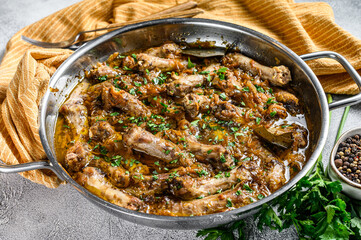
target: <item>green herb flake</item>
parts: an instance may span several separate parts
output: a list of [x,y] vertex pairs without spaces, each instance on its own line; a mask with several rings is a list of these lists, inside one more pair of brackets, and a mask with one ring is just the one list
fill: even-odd
[[249,90],[250,92],[249,87],[244,87],[242,90],[242,91],[247,92],[249,92]]
[[105,75],[106,76],[102,76],[98,77],[98,81],[99,80],[102,82],[107,80],[107,76]]
[[135,89],[133,88],[129,90],[129,93],[132,95],[136,95]]
[[200,72],[199,73],[199,74],[204,75],[209,74],[211,72],[209,71],[202,71]]
[[222,100],[226,100],[227,98],[226,94],[222,92],[220,95],[219,95]]
[[224,73],[229,69],[227,67],[223,67],[219,69],[218,69],[217,73]]
[[248,184],[244,184],[243,186],[243,190],[244,189],[250,193],[254,192],[253,191]]
[[114,112],[110,113],[110,116],[117,116],[121,113],[117,112]]
[[194,120],[196,121],[192,121],[191,124],[193,126],[198,126],[198,122],[201,120]]
[[195,65],[195,64],[192,63],[190,59],[190,57],[188,57],[188,63],[187,68],[190,69],[196,66]]
[[136,82],[134,82],[134,85],[138,87],[142,86],[142,83]]
[[230,198],[227,198],[226,208],[227,207],[228,208],[233,207],[233,206],[232,202]]
[[265,198],[265,196],[261,194],[260,194],[256,197],[260,200],[262,199]]
[[220,161],[223,163],[227,162],[226,161],[226,159],[224,155],[222,154],[220,157]]

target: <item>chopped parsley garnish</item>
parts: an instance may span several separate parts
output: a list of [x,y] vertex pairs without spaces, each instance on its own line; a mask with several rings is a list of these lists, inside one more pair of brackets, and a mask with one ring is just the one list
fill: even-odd
[[207,77],[207,81],[210,82],[212,78],[211,79],[211,75],[208,75]]
[[252,193],[253,191],[248,184],[244,184],[243,187],[243,189],[247,190],[249,193]]
[[98,77],[98,81],[99,80],[102,82],[107,80],[107,75],[103,76]]
[[264,93],[265,91],[261,86],[255,85],[256,88],[258,92]]
[[110,116],[117,116],[121,113],[117,112],[114,112],[110,113]]
[[209,71],[202,71],[200,72],[199,73],[199,74],[204,75],[209,74],[211,72]]
[[136,92],[134,88],[133,88],[129,90],[129,93],[132,95],[136,95]]
[[192,121],[191,124],[193,126],[197,126],[199,121],[201,120],[194,120],[196,121]]
[[224,155],[222,154],[220,157],[220,161],[223,163],[227,162],[226,161],[226,159]]
[[108,151],[104,146],[100,146],[100,153],[104,155],[105,155],[109,152]]
[[267,102],[265,103],[269,105],[270,104],[277,103],[277,102],[273,100],[276,98],[273,97],[269,98],[268,98]]
[[265,196],[261,194],[260,194],[256,197],[260,200],[262,199],[265,198]]
[[233,206],[232,202],[230,198],[227,198],[227,202],[226,207],[230,208],[231,207]]
[[188,63],[187,68],[190,69],[196,66],[195,65],[195,64],[192,63],[190,59],[190,57],[188,57]]
[[224,73],[229,69],[227,67],[223,67],[219,69],[218,69],[217,73]]
[[196,173],[197,173],[199,177],[206,176],[208,175],[208,172],[203,169],[201,171],[197,171],[196,169]]
[[242,91],[247,92],[249,92],[249,90],[250,92],[249,87],[244,87],[242,90]]
[[121,158],[116,158],[111,164],[111,166],[116,167],[120,166],[122,158],[120,157]]
[[164,84],[167,78],[167,76],[162,73],[160,74],[159,75],[159,76],[153,79],[152,82],[156,85],[160,85]]
[[230,142],[229,141],[228,146],[233,147],[235,146],[235,142]]
[[223,92],[219,95],[222,100],[226,100],[227,98],[226,94]]
[[256,124],[259,125],[261,121],[261,118],[257,117],[256,118]]

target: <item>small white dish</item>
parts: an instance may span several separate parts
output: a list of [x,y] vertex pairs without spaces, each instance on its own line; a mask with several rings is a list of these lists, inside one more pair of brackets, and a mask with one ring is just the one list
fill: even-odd
[[342,192],[343,192],[350,197],[359,200],[361,200],[361,184],[354,182],[342,175],[336,167],[334,159],[337,152],[339,146],[341,142],[345,141],[348,137],[352,137],[356,135],[361,135],[361,128],[355,128],[348,131],[341,135],[339,139],[334,146],[330,156],[330,161],[328,166],[327,169],[328,174],[332,181],[334,181],[338,180],[341,182],[342,186]]

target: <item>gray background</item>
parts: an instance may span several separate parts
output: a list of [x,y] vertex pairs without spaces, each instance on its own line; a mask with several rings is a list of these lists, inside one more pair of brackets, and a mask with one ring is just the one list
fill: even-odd
[[[0,174],[0,239],[125,239],[195,239],[196,231],[183,231],[155,229],[138,225],[121,220],[94,206],[84,198],[74,189],[70,186],[61,186],[56,189],[49,189],[43,186],[31,182],[16,174]],[[80,1],[78,0],[0,0],[0,60],[4,53],[6,44],[12,35],[22,28],[60,9]],[[361,0],[326,0],[333,8],[337,23],[357,37],[361,39]],[[247,218],[246,233],[249,239],[298,239],[294,228],[281,232],[267,230],[262,233],[257,230],[251,218]],[[324,160],[326,164],[343,111],[343,109],[332,112],[331,126],[328,140],[324,152]],[[352,107],[344,130],[360,126],[361,105]],[[296,0],[296,2],[308,2],[304,0]]]

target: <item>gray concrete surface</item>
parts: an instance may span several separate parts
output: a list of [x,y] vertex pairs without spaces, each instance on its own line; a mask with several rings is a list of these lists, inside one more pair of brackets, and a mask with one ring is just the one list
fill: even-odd
[[[0,238],[5,240],[12,239],[131,239],[135,240],[146,239],[195,239],[196,231],[183,231],[155,229],[138,225],[121,220],[94,206],[85,199],[70,186],[62,186],[54,190],[31,182],[16,174],[0,174]],[[31,0],[0,0],[0,60],[5,50],[6,43],[12,35],[25,26],[34,22],[58,10],[79,1],[77,0]],[[361,0],[326,0],[334,9],[336,22],[357,37],[361,39]],[[246,229],[247,239],[298,239],[294,228],[281,232],[267,230],[261,233],[256,228],[252,218],[248,218]],[[332,113],[331,129],[329,134],[329,138],[324,150],[324,160],[327,160],[336,135],[337,127],[340,121],[343,110],[337,110]],[[352,107],[344,130],[360,125],[361,105]],[[307,2],[304,0],[297,0],[297,2]]]

